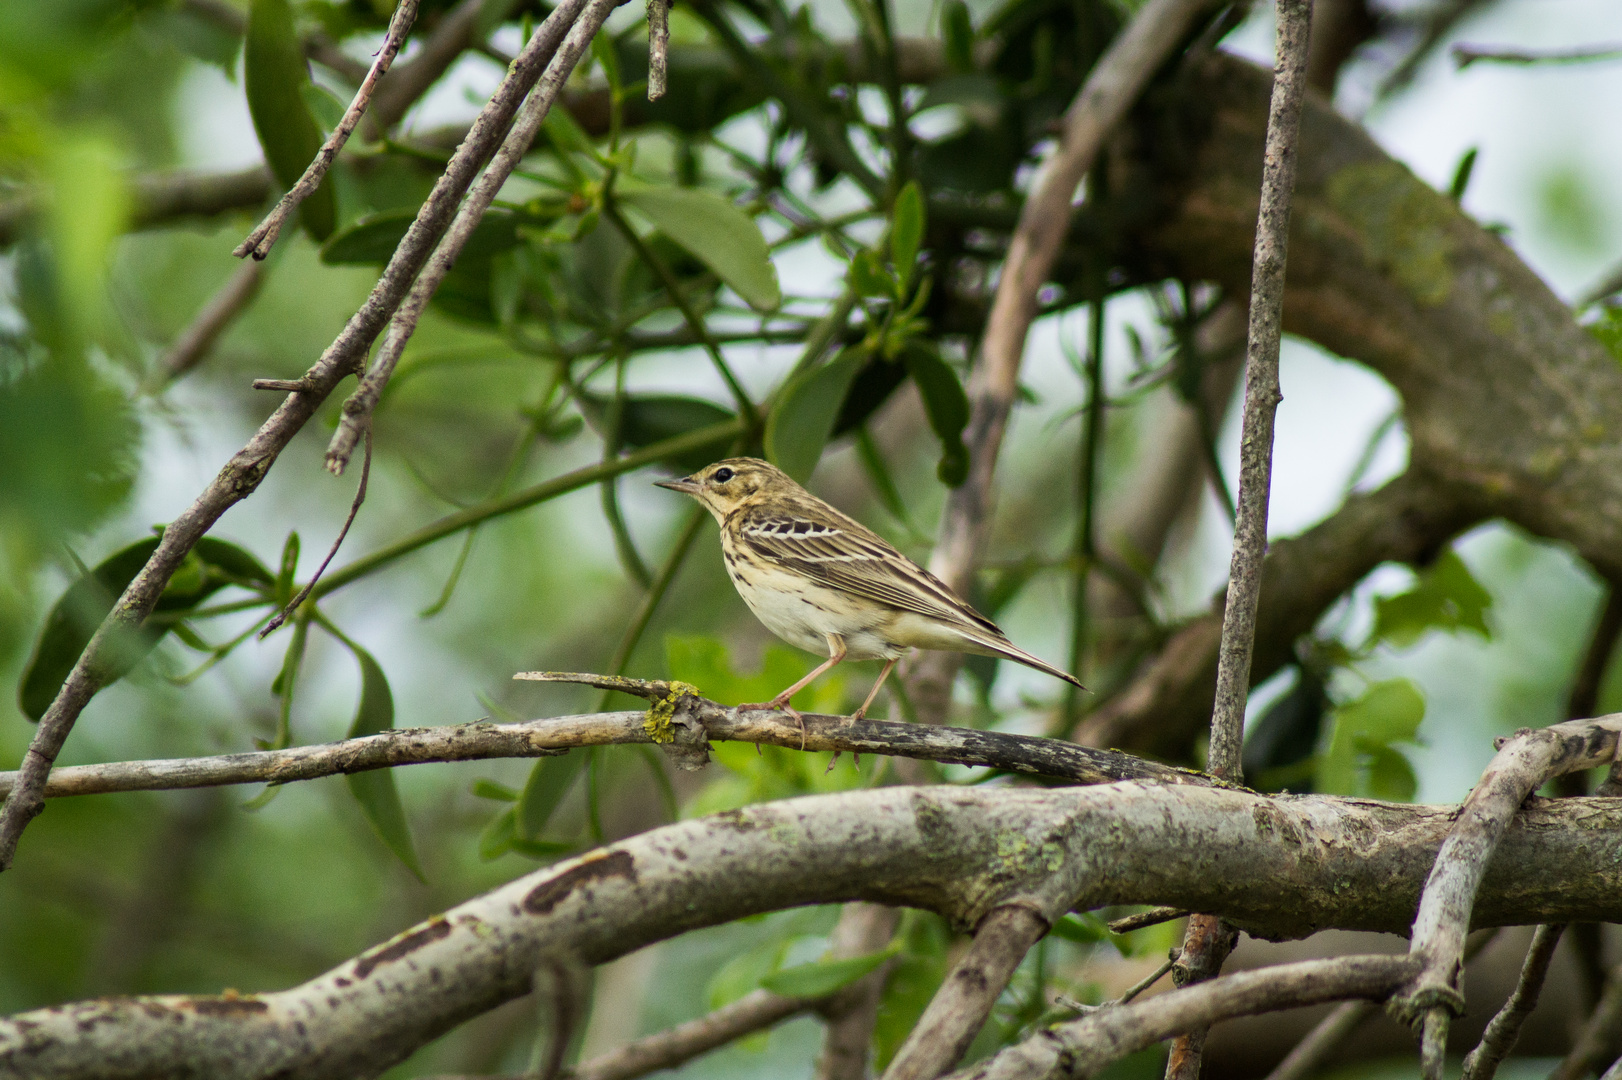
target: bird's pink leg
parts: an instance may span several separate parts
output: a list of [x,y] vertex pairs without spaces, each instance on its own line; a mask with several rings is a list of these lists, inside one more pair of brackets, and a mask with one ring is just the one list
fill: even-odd
[[864,719],[867,711],[897,663],[899,658],[888,660],[861,707],[848,719],[852,722]]
[[794,717],[800,728],[802,737],[802,750],[804,750],[807,732],[803,718],[800,713],[789,705],[792,697],[845,658],[848,650],[841,635],[829,633],[826,635],[830,649],[830,658],[768,702],[762,703],[741,704],[736,707],[737,711],[756,710],[783,711]]

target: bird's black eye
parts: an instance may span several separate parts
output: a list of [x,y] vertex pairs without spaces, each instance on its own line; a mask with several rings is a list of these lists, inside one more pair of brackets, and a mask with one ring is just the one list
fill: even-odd
[[717,483],[724,483],[732,479],[735,473],[729,468],[724,467],[717,470],[712,477],[713,481]]

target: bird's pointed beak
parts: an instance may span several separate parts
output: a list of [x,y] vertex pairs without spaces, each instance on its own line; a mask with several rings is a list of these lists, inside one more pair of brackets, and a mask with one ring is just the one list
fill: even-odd
[[689,478],[683,478],[675,480],[656,481],[655,486],[695,496],[700,490],[700,486]]

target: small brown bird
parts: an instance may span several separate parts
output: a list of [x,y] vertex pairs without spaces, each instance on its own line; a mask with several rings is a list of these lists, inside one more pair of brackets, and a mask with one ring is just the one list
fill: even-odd
[[1077,678],[1014,646],[997,626],[958,597],[946,585],[873,532],[811,494],[775,466],[755,458],[729,458],[682,479],[658,482],[658,486],[694,496],[718,521],[727,570],[740,596],[761,622],[780,638],[809,652],[828,655],[828,660],[767,703],[740,705],[740,709],[773,709],[799,716],[788,704],[792,696],[844,659],[885,659],[886,665],[853,720],[862,719],[899,658],[911,647],[963,652],[1014,660],[1080,687]]

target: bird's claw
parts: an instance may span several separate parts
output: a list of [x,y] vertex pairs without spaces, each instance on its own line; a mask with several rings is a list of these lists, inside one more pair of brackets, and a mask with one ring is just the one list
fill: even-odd
[[801,751],[805,750],[807,745],[808,731],[803,717],[801,713],[789,705],[788,700],[783,698],[777,698],[768,702],[743,704],[736,706],[737,712],[757,710],[773,711],[786,713],[793,718],[799,727],[801,736]]

